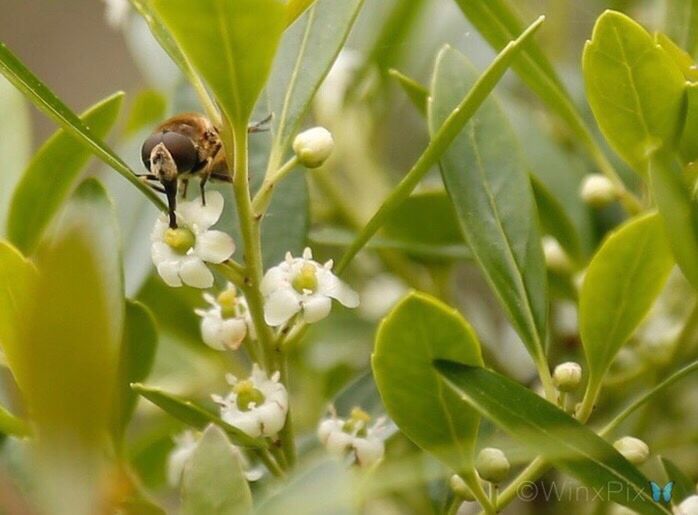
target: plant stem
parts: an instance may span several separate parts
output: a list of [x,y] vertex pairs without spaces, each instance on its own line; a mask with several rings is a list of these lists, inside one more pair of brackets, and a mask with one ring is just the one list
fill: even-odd
[[473,469],[466,472],[459,473],[460,476],[470,489],[473,495],[483,508],[486,514],[496,514],[496,507],[491,503],[489,498],[482,486],[482,484],[478,475]]
[[463,501],[458,495],[453,495],[449,500],[445,508],[444,513],[446,515],[456,515],[460,506]]
[[526,483],[534,482],[549,469],[550,465],[541,458],[536,458],[504,489],[498,497],[496,507],[497,511],[500,511],[513,500],[517,495],[521,486]]
[[273,191],[276,185],[298,166],[298,158],[295,156],[290,159],[280,168],[276,172],[270,176],[265,178],[261,187],[255,196],[252,203],[252,210],[257,215],[263,214],[267,209],[271,200]]
[[284,472],[272,455],[269,450],[265,449],[261,449],[256,452],[262,462],[264,463],[267,468],[274,476],[282,478],[286,476]]
[[580,422],[585,423],[589,418],[595,406],[602,387],[602,380],[597,380],[592,376],[590,375],[584,397],[578,410],[575,415]]
[[[283,452],[288,464],[288,468],[294,468],[296,461],[296,453],[295,440],[291,410],[289,408],[285,424],[279,434]],[[282,354],[281,358],[280,381],[285,385],[287,389],[289,388],[288,365],[286,356]]]
[[535,361],[536,366],[540,380],[544,390],[546,399],[555,404],[557,397],[557,391],[553,383],[552,376],[544,353],[541,350],[540,356]]
[[489,485],[489,496],[491,504],[495,507],[495,512],[499,511],[497,508],[498,489],[498,485],[491,483]]

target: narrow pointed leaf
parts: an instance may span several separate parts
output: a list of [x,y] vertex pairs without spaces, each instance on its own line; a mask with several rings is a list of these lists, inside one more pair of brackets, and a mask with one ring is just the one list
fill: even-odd
[[207,428],[184,469],[182,480],[182,503],[181,514],[186,515],[200,515],[206,513],[221,515],[245,515],[252,512],[252,496],[242,468],[240,455],[234,450],[223,431],[212,424]]
[[397,70],[391,69],[389,72],[390,76],[396,79],[412,103],[423,116],[426,116],[429,93],[427,88],[413,79],[403,74]]
[[563,411],[524,387],[500,374],[481,368],[445,361],[438,361],[435,366],[450,388],[460,396],[462,405],[475,409],[536,454],[540,455],[559,469],[599,492],[603,492],[604,498],[626,506],[642,514],[670,514],[669,510],[660,504],[654,502],[648,490],[648,480],[607,442]]
[[[55,214],[70,194],[78,179],[79,175],[93,153],[65,129],[61,129],[44,143],[32,159],[25,171],[12,197],[12,202],[8,220],[8,238],[24,253],[31,254],[38,243],[41,236]],[[123,101],[124,93],[117,93],[96,104],[81,115],[81,122],[88,127],[97,138],[104,138],[116,121]]]
[[[454,205],[460,225],[469,247],[531,355],[538,361],[544,360],[543,349],[546,339],[548,307],[546,269],[541,247],[536,208],[527,170],[514,133],[502,109],[494,98],[489,97],[441,159],[441,170],[444,183]],[[443,123],[462,95],[472,87],[478,75],[465,57],[457,51],[447,47],[438,56],[434,75],[429,120],[432,131]]]
[[177,42],[188,61],[207,83],[230,122],[240,127],[245,127],[268,77],[272,62],[285,25],[286,9],[282,0],[198,0],[194,2],[187,0],[151,0],[152,7]]
[[94,153],[100,159],[130,182],[144,194],[159,208],[164,208],[164,203],[151,189],[142,183],[124,161],[86,126],[75,113],[71,110],[45,85],[9,50],[5,44],[0,43],[0,72],[38,108]]
[[289,26],[293,24],[316,0],[289,0],[286,7],[286,25]]
[[431,366],[434,359],[448,359],[473,365],[482,365],[480,344],[472,328],[460,315],[437,300],[424,294],[412,293],[400,302],[382,322],[377,334],[375,351],[372,357],[372,364],[375,380],[387,412],[403,433],[421,447],[434,455],[455,470],[464,471],[470,466],[480,419],[472,410],[464,408],[457,395],[447,389]]
[[674,462],[665,457],[661,456],[660,459],[662,466],[665,472],[667,481],[673,481],[674,483],[671,500],[673,505],[677,505],[689,496],[697,494],[696,483],[689,478]]

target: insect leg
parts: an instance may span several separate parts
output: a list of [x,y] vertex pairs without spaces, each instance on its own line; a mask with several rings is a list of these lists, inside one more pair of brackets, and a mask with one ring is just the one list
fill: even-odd
[[188,179],[182,179],[181,186],[181,197],[182,199],[186,199],[189,181]]
[[206,205],[205,190],[205,186],[209,178],[209,174],[203,174],[202,176],[201,174],[200,185],[200,194],[201,192],[202,205],[204,206]]
[[177,183],[176,179],[163,184],[165,192],[167,196],[168,204],[169,226],[170,228],[175,229],[177,228],[176,214],[177,192]]
[[269,130],[269,128],[264,126],[268,124],[273,118],[273,114],[269,114],[266,118],[260,121],[252,123],[248,127],[248,133],[252,133],[265,132]]

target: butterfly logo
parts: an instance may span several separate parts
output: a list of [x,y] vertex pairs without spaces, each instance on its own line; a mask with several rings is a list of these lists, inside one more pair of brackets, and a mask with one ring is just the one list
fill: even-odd
[[649,484],[651,489],[652,495],[653,500],[658,503],[662,501],[667,504],[671,501],[673,490],[674,482],[672,481],[668,482],[662,489],[656,482],[650,481]]

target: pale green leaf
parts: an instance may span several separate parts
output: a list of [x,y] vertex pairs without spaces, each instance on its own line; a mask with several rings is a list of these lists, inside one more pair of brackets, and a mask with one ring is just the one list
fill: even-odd
[[429,93],[427,88],[413,79],[403,74],[397,70],[392,69],[388,71],[391,76],[396,79],[412,103],[423,116],[426,116]]
[[686,96],[685,119],[679,145],[681,156],[684,163],[690,163],[698,159],[698,83],[689,83],[686,88]]
[[316,0],[288,0],[286,8],[286,23],[288,27],[295,22]]
[[613,232],[604,242],[593,258],[586,272],[580,295],[580,335],[582,339],[588,367],[590,388],[594,389],[602,380],[616,354],[642,321],[662,289],[674,264],[659,216],[653,213],[634,218]]
[[657,44],[649,33],[635,21],[623,14],[613,11],[607,11],[597,19],[591,39],[585,46],[583,57],[583,71],[588,100],[600,129],[614,150],[622,157],[639,173],[646,174],[648,162],[653,153],[664,147],[674,145],[681,125],[685,83],[681,70],[667,53]]
[[188,515],[217,514],[215,515],[244,515],[252,512],[252,496],[242,468],[241,457],[232,447],[223,431],[217,427],[212,425],[207,427],[201,439],[185,467],[182,479],[182,501],[181,514]]
[[549,402],[510,379],[491,371],[458,363],[440,361],[435,365],[448,384],[459,397],[463,407],[475,409],[483,416],[488,418],[530,450],[540,455],[559,469],[599,492],[603,492],[604,498],[629,507],[641,514],[670,514],[669,510],[660,504],[654,502],[647,490],[648,480],[607,442],[576,420]]
[[411,293],[395,307],[381,324],[376,337],[376,345],[372,360],[375,380],[387,412],[403,433],[421,447],[434,455],[455,470],[464,471],[470,467],[480,419],[472,410],[464,409],[457,395],[445,388],[432,366],[434,359],[448,359],[472,365],[482,365],[480,344],[472,328],[458,313],[435,299],[424,294]]
[[[534,360],[544,361],[543,347],[547,337],[547,319],[548,307],[546,269],[541,247],[536,208],[528,175],[516,137],[503,111],[495,99],[489,97],[441,159],[441,170],[445,185],[455,207],[459,223],[470,249]],[[460,97],[471,88],[477,77],[476,72],[464,56],[448,46],[440,52],[434,74],[429,120],[431,128],[439,127],[457,104]]]
[[273,59],[285,25],[286,9],[282,0],[196,0],[151,0],[152,7],[179,45],[184,55],[212,90],[229,122],[239,127],[246,127],[257,100],[267,80]]
[[[75,186],[81,172],[93,153],[65,129],[61,129],[45,142],[31,160],[13,194],[7,229],[9,239],[24,253],[31,254],[37,245],[42,234]],[[81,115],[81,122],[85,124],[97,138],[104,138],[116,121],[123,101],[123,93],[117,93],[94,105]]]
[[138,93],[133,101],[126,124],[125,131],[127,136],[132,135],[142,130],[151,128],[162,122],[166,115],[167,109],[167,100],[161,92],[153,89],[147,89]]

